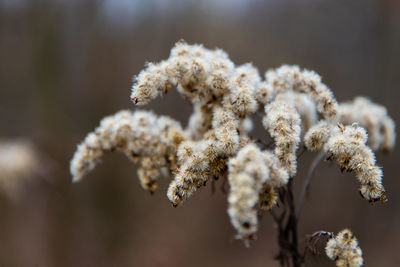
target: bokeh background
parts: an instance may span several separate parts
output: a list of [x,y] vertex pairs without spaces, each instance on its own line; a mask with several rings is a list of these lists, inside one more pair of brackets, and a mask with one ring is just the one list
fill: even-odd
[[[122,109],[136,109],[129,99],[132,76],[139,73],[145,62],[167,58],[171,47],[181,38],[190,43],[202,43],[208,48],[222,47],[236,64],[253,62],[262,72],[285,63],[298,65],[317,71],[341,102],[359,95],[369,96],[375,102],[385,105],[395,121],[400,124],[399,102],[400,92],[400,0],[276,0],[272,1],[250,0],[180,0],[0,0],[0,138],[24,138],[32,141],[39,152],[45,175],[33,175],[17,198],[11,198],[6,194],[0,194],[0,266],[20,267],[105,266],[279,266],[273,259],[278,251],[276,229],[268,213],[261,220],[258,238],[247,250],[235,237],[226,212],[226,195],[221,190],[221,181],[216,182],[214,194],[209,186],[201,189],[182,206],[173,209],[166,198],[168,179],[163,179],[159,189],[153,197],[139,187],[135,166],[121,154],[110,154],[105,157],[103,163],[78,184],[72,184],[69,172],[69,162],[78,143],[97,126],[101,118]],[[317,230],[338,231],[348,226],[357,234],[364,254],[365,266],[400,266],[400,183],[398,175],[400,147],[391,154],[377,153],[378,163],[384,167],[384,182],[390,202],[371,206],[357,194],[358,184],[352,174],[341,174],[338,167],[324,162],[318,166],[300,224],[300,239]],[[145,107],[161,114],[169,114],[186,124],[191,108],[175,91]],[[302,166],[296,179],[296,194],[313,153],[303,155],[298,165]],[[320,249],[320,255],[309,257],[309,266],[333,266]],[[255,135],[263,136],[264,132],[258,131]]]

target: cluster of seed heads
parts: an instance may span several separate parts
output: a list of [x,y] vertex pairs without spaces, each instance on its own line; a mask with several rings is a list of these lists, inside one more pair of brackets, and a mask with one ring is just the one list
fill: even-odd
[[[142,106],[159,96],[174,88],[194,107],[186,128],[174,119],[144,111],[123,111],[102,120],[99,127],[80,144],[71,162],[71,173],[76,182],[95,167],[104,153],[111,151],[121,151],[134,161],[140,164],[138,174],[142,187],[151,192],[157,189],[157,178],[162,174],[172,178],[166,196],[175,207],[184,202],[209,180],[227,177],[230,187],[228,198],[228,213],[239,238],[246,241],[256,233],[258,225],[257,209],[270,210],[277,202],[277,190],[295,176],[297,169],[296,150],[303,145],[310,151],[323,150],[329,158],[336,160],[342,169],[354,172],[361,185],[360,191],[363,197],[372,202],[385,199],[381,169],[375,165],[375,157],[372,151],[380,149],[391,150],[394,145],[395,136],[393,120],[387,115],[386,109],[364,98],[357,98],[352,102],[341,104],[336,101],[332,92],[321,80],[318,74],[310,70],[302,70],[297,66],[284,66],[266,71],[264,79],[251,63],[236,66],[222,49],[209,50],[200,45],[190,45],[180,40],[172,49],[169,58],[157,63],[149,63],[134,79],[131,96],[132,103]],[[249,135],[252,128],[251,114],[262,112],[262,124],[266,130],[265,135],[274,140],[273,149],[258,146]],[[367,142],[367,131],[373,140]],[[377,116],[372,109],[379,111]],[[357,109],[357,113],[351,111]]]

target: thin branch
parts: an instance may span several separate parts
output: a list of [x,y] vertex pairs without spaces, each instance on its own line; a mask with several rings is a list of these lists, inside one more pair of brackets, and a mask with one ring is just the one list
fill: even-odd
[[272,217],[276,223],[279,223],[280,222],[280,218],[278,216],[274,211],[275,210],[270,209],[269,211]]
[[307,150],[305,146],[303,144],[303,147],[302,145],[298,151],[297,155],[297,159],[298,159],[303,155],[306,150]]
[[263,148],[261,149],[270,149],[274,146],[274,142],[275,141],[271,140],[267,142],[264,141],[260,139],[254,138],[252,139],[255,140],[256,143],[261,144],[259,145]]
[[315,250],[316,245],[320,239],[324,236],[328,236],[328,238],[332,238],[334,237],[334,233],[325,231],[318,231],[309,236],[308,234],[307,241],[307,242],[302,255],[302,262],[305,259],[307,251],[309,251],[313,254],[316,254],[316,248]]
[[297,219],[298,218],[300,217],[306,196],[308,194],[310,183],[311,181],[316,168],[319,163],[323,158],[324,156],[324,152],[320,151],[318,154],[314,159],[311,164],[308,170],[308,172],[305,180],[303,184],[303,186],[299,200],[298,209],[296,215]]
[[287,185],[289,210],[290,211],[288,220],[286,228],[287,233],[291,235],[287,238],[291,240],[290,254],[291,252],[292,259],[292,263],[294,267],[299,267],[300,265],[300,260],[298,250],[298,231],[297,233],[298,222],[296,216],[296,211],[295,206],[292,185],[292,180],[293,182],[292,178],[288,183]]

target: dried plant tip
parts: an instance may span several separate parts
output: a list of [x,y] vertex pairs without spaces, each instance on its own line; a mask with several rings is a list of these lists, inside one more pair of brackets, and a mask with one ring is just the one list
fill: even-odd
[[135,82],[135,86],[131,89],[135,92],[131,94],[131,99],[134,104],[142,105],[148,103],[152,99],[163,93],[167,92],[172,86],[167,73],[166,70],[167,65],[166,62],[162,62],[158,64],[152,63],[148,63],[147,68],[134,78]]
[[263,188],[263,184],[267,181],[269,173],[267,168],[264,162],[262,153],[255,144],[249,144],[241,149],[238,153],[236,157],[229,160],[229,170],[228,181],[230,185],[230,192],[228,198],[228,213],[231,219],[231,223],[237,231],[239,238],[245,240],[256,232],[258,226],[257,211],[256,207],[259,202],[259,194]]
[[317,105],[317,110],[322,114],[325,119],[334,120],[338,113],[338,104],[331,91],[326,85],[321,82],[321,78],[315,71],[305,70],[301,71],[298,66],[284,65],[275,70],[268,70],[265,75],[268,83],[273,87],[276,94],[283,93],[287,91],[293,91],[309,95]]
[[369,136],[367,144],[374,150],[377,150],[381,148],[386,151],[390,151],[394,148],[396,136],[395,128],[395,124],[391,117],[389,116],[385,107],[374,103],[366,97],[356,97],[353,101],[349,102],[341,103],[339,107],[339,121],[345,124],[351,124],[356,122],[361,126],[366,128]]
[[366,145],[367,135],[365,130],[355,124],[348,126],[344,126],[340,124],[334,128],[329,138],[324,147],[325,152],[329,155],[329,157],[336,160],[343,172],[344,171],[355,172],[356,177],[361,184],[360,192],[365,199],[371,202],[382,201],[382,202],[386,201],[384,188],[382,184],[382,171],[379,167],[375,165],[375,156],[371,149]]
[[172,50],[168,59],[157,63],[149,63],[145,69],[141,71],[134,81],[132,88],[131,99],[136,103],[142,105],[147,103],[161,94],[166,92],[171,88],[175,86],[191,103],[202,106],[210,104],[221,98],[223,94],[228,92],[234,71],[234,65],[230,60],[226,53],[221,50],[210,50],[205,48],[201,45],[189,45],[184,42],[178,42]]
[[325,250],[327,256],[332,260],[336,261],[336,266],[341,267],[359,267],[363,265],[362,252],[358,244],[357,240],[351,231],[346,229],[338,233],[336,237],[331,238],[327,243]]
[[122,152],[129,158],[135,162],[141,159],[141,165],[138,172],[142,187],[152,192],[157,188],[156,180],[160,174],[160,169],[170,170],[176,168],[176,152],[179,145],[186,138],[179,122],[165,116],[156,116],[152,112],[140,111],[133,112],[127,111],[122,111],[104,118],[94,132],[88,134],[84,141],[79,145],[71,161],[70,170],[74,181],[78,181],[84,177],[87,173],[93,170],[105,152],[114,151],[118,151]]
[[213,158],[211,157],[207,157],[206,151],[211,149],[214,143],[205,141],[199,141],[195,142],[191,141],[187,141],[182,143],[177,152],[180,166],[173,180],[170,184],[167,194],[168,199],[175,205],[177,205],[188,198],[199,188],[204,185],[204,184],[211,175],[210,172],[210,164]]

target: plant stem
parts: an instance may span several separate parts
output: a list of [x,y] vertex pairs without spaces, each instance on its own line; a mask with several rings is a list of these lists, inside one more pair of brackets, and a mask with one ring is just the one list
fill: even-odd
[[279,195],[284,209],[279,216],[271,211],[271,213],[278,226],[278,240],[280,248],[280,251],[277,257],[282,267],[286,266],[293,267],[298,267],[301,265],[302,259],[298,249],[298,234],[297,229],[298,221],[297,223],[295,204],[293,195],[292,184],[292,178],[288,183],[286,187],[282,189]]
[[274,220],[278,226],[278,240],[280,251],[276,258],[278,259],[282,267],[300,267],[304,262],[304,254],[299,253],[298,234],[298,219],[301,214],[305,199],[315,170],[318,164],[325,154],[321,152],[315,157],[310,166],[306,177],[304,181],[298,204],[297,210],[293,192],[293,177],[289,180],[288,184],[279,191],[279,198],[284,210],[279,215],[271,210],[270,212]]
[[297,213],[297,218],[299,218],[300,214],[301,214],[305,199],[308,193],[310,184],[315,170],[317,166],[322,159],[324,155],[324,153],[323,152],[319,152],[312,162],[308,170],[306,178],[303,184],[303,186],[299,200],[298,208]]

